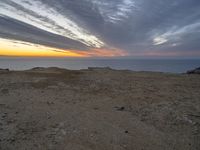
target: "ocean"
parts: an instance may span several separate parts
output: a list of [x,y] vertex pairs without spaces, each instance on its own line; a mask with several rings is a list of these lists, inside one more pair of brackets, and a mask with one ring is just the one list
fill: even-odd
[[57,67],[69,69],[74,70],[85,69],[89,67],[110,67],[114,69],[126,70],[141,71],[153,71],[160,72],[179,73],[183,73],[187,71],[195,68],[200,67],[200,59],[83,59],[61,58],[35,58],[13,57],[0,57],[0,68],[8,68],[12,70],[24,70],[29,69],[35,67]]

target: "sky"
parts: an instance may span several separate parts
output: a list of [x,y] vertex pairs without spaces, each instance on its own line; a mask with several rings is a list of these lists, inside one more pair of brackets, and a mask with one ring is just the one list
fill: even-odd
[[31,56],[86,57],[200,57],[200,0],[0,0],[0,56]]

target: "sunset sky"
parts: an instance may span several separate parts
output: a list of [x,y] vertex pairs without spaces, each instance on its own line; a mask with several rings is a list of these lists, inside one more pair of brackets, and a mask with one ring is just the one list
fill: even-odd
[[35,56],[76,57],[119,57],[123,56],[132,57],[142,56],[147,57],[188,57],[200,57],[200,0],[110,0],[0,0],[0,56]]

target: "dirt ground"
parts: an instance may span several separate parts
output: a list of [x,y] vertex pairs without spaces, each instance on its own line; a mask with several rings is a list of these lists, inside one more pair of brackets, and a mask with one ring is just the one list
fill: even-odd
[[37,68],[27,71],[16,71],[0,72],[0,150],[200,150],[200,75],[173,74],[149,72],[134,72],[126,70],[122,71],[113,70],[108,68],[92,68],[85,70],[74,71],[56,68]]

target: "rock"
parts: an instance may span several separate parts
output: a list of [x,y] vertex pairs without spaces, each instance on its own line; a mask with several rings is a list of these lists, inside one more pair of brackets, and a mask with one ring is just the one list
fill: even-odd
[[35,72],[39,73],[37,72],[46,73],[62,73],[68,71],[70,70],[68,70],[63,68],[53,67],[44,68],[46,67],[36,67],[34,68],[33,68],[29,70],[26,71]]
[[115,107],[117,111],[124,111],[125,109],[125,107]]
[[9,69],[1,69],[0,67],[0,73],[3,72],[9,72]]
[[112,68],[108,67],[88,67],[88,70],[93,71],[107,70],[112,70]]
[[45,69],[44,67],[36,67],[29,70],[33,71],[41,71]]
[[129,133],[127,130],[125,132],[126,134]]
[[47,104],[50,105],[54,105],[54,102],[51,102],[47,101]]
[[187,71],[187,74],[200,74],[200,67],[192,70]]

